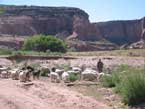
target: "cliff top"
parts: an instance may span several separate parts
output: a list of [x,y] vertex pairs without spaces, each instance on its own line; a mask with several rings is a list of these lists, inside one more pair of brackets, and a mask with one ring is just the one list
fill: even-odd
[[23,6],[7,5],[0,5],[1,15],[6,15],[10,16],[21,15],[38,16],[36,15],[51,16],[56,16],[65,15],[63,16],[67,15],[72,16],[74,15],[83,16],[87,18],[88,18],[88,14],[84,11],[78,8],[70,7],[48,7],[44,6],[46,7],[42,6],[44,7],[40,6]]

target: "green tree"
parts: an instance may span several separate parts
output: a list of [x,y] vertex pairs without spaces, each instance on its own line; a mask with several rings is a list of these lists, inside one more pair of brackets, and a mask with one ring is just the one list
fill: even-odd
[[48,51],[50,50],[52,52],[63,52],[63,53],[67,51],[67,46],[65,42],[59,39],[49,35],[37,35],[32,37],[31,37],[25,40],[23,48],[25,50],[30,50],[41,51],[46,52],[48,49]]

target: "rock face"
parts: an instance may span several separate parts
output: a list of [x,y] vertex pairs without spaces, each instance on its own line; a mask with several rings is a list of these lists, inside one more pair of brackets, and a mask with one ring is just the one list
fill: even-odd
[[1,6],[1,8],[3,11],[0,16],[0,33],[3,34],[7,34],[24,36],[28,36],[36,34],[49,34],[53,35],[66,31],[70,34],[72,33],[73,29],[73,20],[74,16],[80,16],[80,17],[88,19],[88,14],[87,14],[83,11],[77,8],[56,7],[43,7],[33,6],[29,7],[25,6]]
[[[100,22],[96,23],[91,23],[88,18],[89,17],[87,13],[82,10],[77,8],[61,7],[50,7],[28,6],[11,6],[1,5],[0,8],[0,33],[1,35],[5,34],[13,36],[31,36],[37,34],[45,34],[54,35],[59,38],[64,39],[75,39],[83,41],[94,41],[107,40],[112,43],[119,45],[129,44],[137,42],[141,40],[141,39],[145,40],[145,18],[137,20],[119,21]],[[96,50],[96,48],[94,49],[92,50]],[[83,48],[83,45],[79,45],[82,46]],[[67,37],[70,36],[70,38]],[[87,46],[89,45],[84,45]]]
[[95,24],[98,29],[100,30],[100,35],[101,33],[102,37],[112,42],[119,44],[130,43],[138,41],[141,39],[142,29],[142,27],[141,20],[134,20],[130,21],[113,21],[102,23],[97,23]]
[[89,24],[91,23],[85,23],[87,22],[83,23],[78,27],[77,27],[76,31],[77,31],[81,40],[95,40],[106,39],[114,43],[119,44],[130,43],[135,42],[140,40],[142,36],[142,20],[131,20],[129,21],[115,21],[103,22],[95,23]]
[[142,38],[145,42],[145,16],[142,21]]

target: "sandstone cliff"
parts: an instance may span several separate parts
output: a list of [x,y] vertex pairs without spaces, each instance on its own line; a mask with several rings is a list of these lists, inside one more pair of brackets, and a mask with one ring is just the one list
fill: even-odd
[[145,16],[142,20],[142,39],[145,40]]
[[105,22],[99,23],[95,23],[96,27],[96,29],[100,30],[99,31],[99,34],[96,34],[97,37],[99,35],[106,39],[114,43],[120,44],[131,43],[138,41],[141,39],[142,29],[142,27],[141,20],[131,20],[129,21],[115,21]]
[[136,20],[112,21],[105,22],[91,23],[88,20],[84,19],[80,19],[76,21],[73,22],[77,22],[74,25],[74,30],[78,35],[78,39],[85,41],[97,41],[104,40],[104,39],[116,44],[119,45],[129,44],[137,42],[143,39],[144,41],[145,39],[145,18]]
[[[54,35],[59,38],[66,39],[76,39],[82,41],[99,41],[106,40],[116,45],[121,45],[134,43],[140,41],[141,39],[145,40],[145,18],[136,20],[118,21],[100,22],[96,23],[92,23],[89,21],[89,17],[87,13],[82,10],[77,8],[63,7],[50,7],[28,6],[11,6],[1,5],[0,8],[3,12],[0,12],[0,33],[1,35],[22,36],[31,36],[37,34],[45,34]],[[91,47],[92,46],[87,43],[85,46]],[[93,44],[93,50],[98,50],[98,48],[95,48]],[[90,50],[92,49],[88,48],[86,49]],[[71,43],[70,45],[75,45]]]
[[102,39],[106,39],[110,41],[118,44],[129,43],[135,42],[140,40],[142,36],[143,33],[141,32],[143,31],[142,24],[144,20],[143,19],[137,20],[119,21],[100,22],[96,23],[91,23],[87,20],[85,19],[81,19],[80,17],[80,20],[75,23],[74,26],[75,26],[74,31],[76,31],[78,34],[79,39],[86,41],[90,40],[94,41]]
[[61,32],[66,31],[70,34],[72,33],[73,29],[73,17],[76,16],[77,16],[88,19],[88,14],[81,10],[77,8],[58,7],[47,7],[29,6],[31,7],[25,6],[1,6],[1,8],[4,12],[0,15],[0,33],[3,34],[7,34],[24,36],[28,36],[36,34],[49,34],[54,35]]

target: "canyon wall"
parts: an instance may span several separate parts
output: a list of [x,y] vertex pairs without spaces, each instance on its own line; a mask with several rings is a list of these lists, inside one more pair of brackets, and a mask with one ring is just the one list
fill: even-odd
[[1,6],[1,10],[3,10],[3,13],[0,14],[0,33],[3,34],[8,34],[22,36],[30,36],[36,34],[47,34],[54,35],[61,32],[66,31],[70,34],[72,33],[73,29],[73,17],[76,16],[84,17],[84,18],[88,19],[88,14],[81,10],[77,8],[58,7],[47,7],[29,6]]
[[89,15],[84,11],[78,8],[62,7],[51,7],[29,6],[13,6],[1,5],[0,8],[0,34],[1,36],[7,34],[5,35],[18,36],[31,36],[37,34],[41,34],[56,35],[57,37],[65,39],[70,36],[73,37],[73,36],[75,32],[75,38],[82,41],[99,41],[106,40],[112,43],[119,45],[134,43],[143,39],[145,40],[145,18],[136,20],[116,21],[103,22],[91,23],[89,20]]

